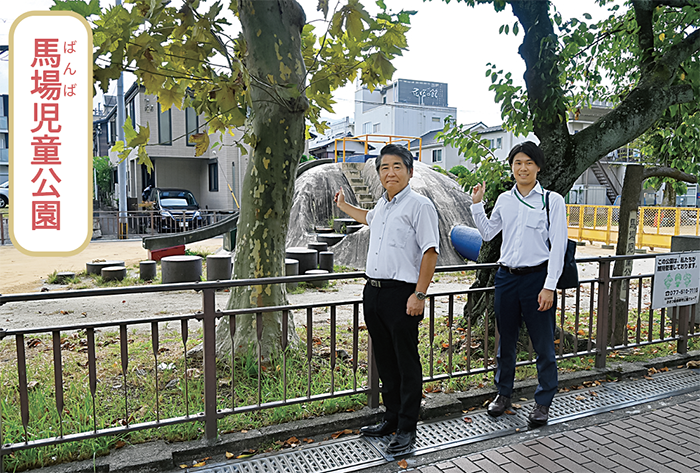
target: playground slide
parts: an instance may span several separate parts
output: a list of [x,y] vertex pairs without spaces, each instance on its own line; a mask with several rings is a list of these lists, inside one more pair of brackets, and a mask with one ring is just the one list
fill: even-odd
[[478,257],[482,241],[482,239],[477,229],[475,228],[462,225],[455,225],[450,232],[450,238],[452,245],[457,253],[461,255],[462,257],[476,262]]

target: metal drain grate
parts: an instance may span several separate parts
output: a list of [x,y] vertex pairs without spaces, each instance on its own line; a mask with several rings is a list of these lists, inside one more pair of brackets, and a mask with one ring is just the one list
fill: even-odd
[[[366,438],[361,437],[333,441],[312,446],[305,446],[295,451],[287,451],[253,459],[235,461],[203,469],[199,468],[190,471],[201,473],[299,473],[350,472],[392,461],[393,457],[383,451],[391,438]],[[656,374],[650,379],[606,383],[599,386],[556,396],[550,408],[550,424],[559,423],[599,413],[665,398],[700,388],[700,370],[680,370]],[[535,402],[522,403],[522,409],[513,409],[514,415],[505,415],[494,419],[484,412],[469,414],[465,416],[418,425],[416,442],[412,450],[401,455],[419,455],[442,449],[507,435],[527,426],[527,417]]]
[[208,469],[200,469],[192,470],[202,473],[281,473],[334,472],[351,471],[360,466],[366,467],[374,463],[382,464],[386,460],[375,448],[361,438],[354,438],[302,448],[295,451],[287,451],[268,456],[214,466]]

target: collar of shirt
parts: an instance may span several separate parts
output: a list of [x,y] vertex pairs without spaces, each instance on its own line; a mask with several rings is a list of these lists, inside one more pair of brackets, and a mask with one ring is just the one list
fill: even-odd
[[411,191],[410,184],[407,184],[405,188],[395,195],[393,199],[389,202],[387,195],[388,195],[386,190],[382,195],[383,200],[384,199],[387,204],[398,204],[403,199],[410,194]]
[[[519,192],[517,188],[517,184],[514,185],[510,192],[513,197],[524,203],[528,200],[532,200],[533,192],[539,195],[542,202],[542,209],[545,209],[544,191],[539,181],[536,181],[535,185],[528,195],[524,196]],[[529,202],[525,205],[531,205],[531,202]]]

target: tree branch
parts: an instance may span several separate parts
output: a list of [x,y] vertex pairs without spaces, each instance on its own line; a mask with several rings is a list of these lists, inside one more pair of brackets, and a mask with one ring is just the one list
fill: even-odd
[[681,181],[692,183],[697,183],[697,176],[683,172],[675,168],[663,166],[656,167],[644,168],[642,179],[646,179],[652,177],[666,177]]
[[[528,93],[530,111],[532,115],[534,132],[540,139],[544,136],[553,134],[565,141],[569,135],[565,118],[566,114],[564,95],[559,80],[557,45],[557,39],[549,13],[549,1],[527,0],[511,0],[510,4],[515,15],[523,27],[525,33],[519,52],[526,65],[526,71],[524,75]],[[546,155],[550,150],[543,149]]]
[[639,47],[641,51],[640,58],[640,68],[643,72],[653,61],[654,40],[653,21],[653,14],[654,2],[651,0],[633,0],[632,4],[639,29],[637,36]]

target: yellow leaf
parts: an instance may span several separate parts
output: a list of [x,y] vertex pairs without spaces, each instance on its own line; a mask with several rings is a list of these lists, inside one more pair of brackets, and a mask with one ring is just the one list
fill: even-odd
[[225,454],[226,458],[229,459],[233,458],[235,456],[234,454],[227,451]]
[[664,41],[665,37],[665,34],[663,33],[662,32],[659,36],[659,40],[662,41]]
[[202,155],[209,148],[210,142],[209,135],[205,132],[201,133],[193,134],[190,137],[189,141],[196,144],[195,149],[195,156],[197,157]]
[[397,462],[397,463],[400,468],[405,469],[408,467],[407,461],[404,459]]
[[204,461],[200,462],[193,464],[193,467],[201,467],[206,465],[206,463],[207,462]]

